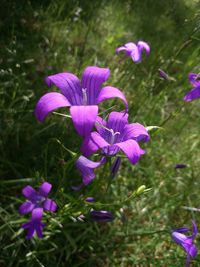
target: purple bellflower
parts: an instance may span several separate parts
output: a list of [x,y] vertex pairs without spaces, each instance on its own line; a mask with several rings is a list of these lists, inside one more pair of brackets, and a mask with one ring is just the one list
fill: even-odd
[[38,237],[41,238],[43,237],[42,232],[45,225],[42,222],[43,209],[41,208],[35,208],[32,212],[32,217],[30,221],[26,223],[23,224],[22,227],[23,228],[28,231],[27,235],[27,239],[28,239],[32,238],[36,231]]
[[22,193],[27,199],[27,201],[22,204],[19,209],[19,213],[22,215],[26,214],[32,211],[37,208],[41,208],[48,211],[55,212],[57,208],[57,207],[56,203],[52,200],[48,198],[48,194],[51,190],[52,186],[50,183],[46,182],[45,182],[39,187],[38,191],[37,191],[30,186],[29,185],[23,188]]
[[115,177],[120,167],[121,163],[121,157],[116,157],[113,162],[110,169],[110,173],[112,178],[116,178]]
[[45,81],[49,87],[54,85],[60,89],[61,93],[55,92],[47,93],[40,98],[36,106],[35,113],[37,119],[41,122],[43,122],[48,113],[62,107],[70,107],[70,112],[74,126],[80,136],[87,136],[91,131],[94,125],[98,112],[98,104],[108,99],[117,97],[121,99],[125,104],[128,110],[128,104],[126,99],[123,93],[118,89],[114,87],[110,86],[106,86],[101,89],[103,83],[109,78],[110,72],[109,68],[101,68],[93,66],[90,66],[85,69],[83,74],[81,82],[74,74],[65,72],[66,73],[60,73],[53,75],[47,77]]
[[147,42],[142,41],[138,41],[137,44],[132,42],[127,43],[123,46],[118,47],[116,50],[117,54],[118,53],[122,51],[125,51],[126,55],[132,58],[132,60],[136,63],[137,63],[141,62],[142,58],[142,53],[143,49],[145,51],[147,56],[150,54],[150,47]]
[[198,98],[200,98],[200,74],[190,73],[189,74],[188,78],[193,87],[192,90],[191,90],[184,96],[183,100],[187,102],[192,101]]
[[132,164],[136,164],[141,156],[146,152],[141,149],[138,143],[140,141],[143,139],[145,142],[149,141],[150,137],[145,127],[138,123],[134,123],[128,124],[128,114],[121,112],[111,112],[106,123],[102,118],[98,117],[95,124],[97,131],[93,132],[87,137],[84,140],[81,147],[82,152],[86,157],[91,155],[100,149],[103,154],[107,156],[115,156],[120,149],[124,152],[129,160]]
[[93,210],[94,211],[90,211],[90,219],[94,221],[101,222],[109,222],[113,220],[114,218],[112,213],[108,211],[100,210],[99,211]]
[[81,172],[82,176],[83,184],[86,185],[90,183],[95,177],[94,169],[95,169],[100,166],[104,163],[105,163],[105,157],[102,157],[100,161],[96,162],[90,160],[83,156],[80,156],[76,162],[76,165],[77,169]]
[[185,164],[180,163],[175,165],[175,169],[181,169],[189,167]]
[[162,79],[168,80],[169,78],[168,74],[163,70],[162,69],[158,69],[159,75]]
[[193,242],[197,234],[197,227],[195,222],[193,220],[192,222],[193,226],[192,235],[188,236],[187,237],[184,233],[189,231],[190,229],[187,227],[183,227],[175,229],[172,233],[172,239],[186,251],[187,255],[185,267],[189,266],[190,261],[190,257],[194,258],[197,254],[197,248],[195,244],[193,244]]

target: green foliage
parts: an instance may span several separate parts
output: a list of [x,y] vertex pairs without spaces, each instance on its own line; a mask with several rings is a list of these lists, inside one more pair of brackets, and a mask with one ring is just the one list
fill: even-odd
[[[191,223],[193,217],[200,226],[199,214],[182,208],[183,206],[198,207],[200,202],[199,189],[199,154],[200,148],[198,111],[200,106],[199,100],[186,104],[181,100],[190,87],[187,77],[189,71],[199,72],[200,36],[199,32],[200,18],[197,1],[165,0],[87,1],[69,0],[39,1],[2,1],[0,12],[2,19],[0,23],[1,40],[0,101],[0,175],[1,179],[0,238],[1,250],[0,267],[35,266],[61,267],[72,266],[119,266],[123,267],[136,266],[183,266],[185,257],[184,252],[171,241],[170,232],[173,227]],[[81,177],[74,167],[74,159],[66,149],[79,153],[81,140],[76,134],[69,118],[61,117],[55,114],[50,114],[44,124],[38,123],[33,114],[36,102],[47,89],[42,80],[46,75],[64,71],[75,73],[79,78],[86,65],[94,65],[111,68],[109,83],[123,90],[129,102],[130,110],[129,121],[142,123],[147,126],[156,125],[162,128],[154,128],[151,132],[151,141],[143,146],[148,152],[136,166],[131,166],[125,159],[117,177],[107,189],[108,168],[101,171],[96,180],[80,193],[72,192],[69,186],[80,183]],[[21,190],[26,184],[39,185],[43,179],[53,183],[52,197],[56,199],[60,210],[54,215],[45,217],[47,225],[44,239],[27,241],[24,232],[19,227],[26,219],[19,216],[17,210],[22,201]],[[148,59],[144,54],[142,63],[136,65],[128,58],[121,54],[115,55],[116,47],[130,41],[145,40],[151,44],[151,54]],[[104,224],[81,222],[76,219],[81,213],[87,214],[90,207],[106,208],[116,213],[116,218],[112,223]],[[128,201],[124,201],[143,184],[151,190]],[[101,104],[101,111],[115,104],[114,109],[121,110],[122,106],[118,101]],[[163,80],[158,77],[158,68],[165,70],[172,79]],[[83,200],[88,196],[95,196],[99,201],[95,204],[88,204]],[[187,163],[189,168],[175,171],[174,166],[178,163]],[[199,262],[199,255],[195,261]]]

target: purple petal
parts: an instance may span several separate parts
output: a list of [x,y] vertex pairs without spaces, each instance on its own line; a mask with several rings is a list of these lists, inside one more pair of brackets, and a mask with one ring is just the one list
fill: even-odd
[[145,151],[141,149],[138,143],[134,140],[130,139],[120,143],[114,144],[117,146],[125,153],[129,160],[132,164],[136,164],[140,158],[145,152]]
[[70,114],[71,114],[74,126],[76,129],[79,135],[83,136],[88,136],[90,133],[94,125],[98,112],[98,106],[72,106],[70,109]]
[[180,169],[187,168],[187,165],[185,164],[176,164],[175,167],[175,169]]
[[46,84],[50,87],[50,86],[54,85],[60,89],[62,93],[67,99],[71,105],[82,105],[82,101],[83,101],[82,97],[82,93],[80,81],[76,76],[70,73],[59,73],[54,75],[48,76],[45,80]]
[[83,178],[83,183],[86,185],[90,183],[95,177],[94,169],[98,167],[105,162],[105,159],[103,158],[98,162],[94,162],[90,160],[83,156],[80,156],[76,162],[76,166],[82,174]]
[[200,86],[198,86],[196,87],[191,90],[184,96],[183,100],[187,102],[192,101],[198,98],[200,98]]
[[124,127],[124,133],[123,140],[133,139],[137,141],[138,142],[144,139],[144,142],[146,142],[150,140],[150,136],[149,136],[148,132],[144,126],[138,123],[131,123],[133,124],[129,124]]
[[50,111],[51,112],[59,108],[63,107],[67,107],[71,106],[69,102],[65,96],[61,94],[56,92],[51,92],[53,93],[48,93],[42,96],[39,100],[36,106],[35,111],[35,115],[37,119],[42,123]]
[[126,107],[126,112],[128,109],[128,103],[126,99],[124,94],[118,89],[114,87],[110,86],[107,86],[103,88],[102,89],[99,94],[97,101],[97,103],[100,103],[108,99],[114,98],[118,98],[122,100],[124,103]]
[[40,186],[39,190],[39,194],[44,197],[47,197],[48,193],[51,191],[52,185],[50,184],[51,183],[45,182]]
[[125,44],[126,50],[126,54],[127,56],[131,56],[132,52],[134,54],[135,53],[136,55],[139,51],[139,50],[136,44],[132,42],[127,43]]
[[189,73],[188,77],[191,84],[195,87],[200,85],[200,74],[190,73]]
[[37,234],[38,237],[41,238],[43,237],[43,233],[42,232],[45,225],[42,223],[37,224],[35,226],[35,230]]
[[196,246],[193,244],[192,244],[188,252],[189,252],[190,256],[194,258],[197,254],[198,250]]
[[30,212],[34,209],[35,205],[36,204],[31,203],[33,202],[27,201],[25,202],[21,205],[19,209],[19,213],[22,215],[26,214]]
[[124,129],[124,128],[128,123],[128,114],[123,112],[111,112],[109,115],[107,123],[107,127],[110,129],[111,129],[115,132],[119,132],[121,133]]
[[93,197],[88,197],[84,200],[87,202],[95,202],[95,198]]
[[99,116],[97,116],[95,123],[95,127],[97,131],[100,135],[103,135],[106,130],[103,128],[105,128],[107,123],[106,122],[104,119]]
[[85,139],[82,144],[81,148],[81,152],[86,156],[89,156],[94,153],[98,150],[102,148],[106,147],[110,145],[100,134],[96,132],[92,132],[91,135],[86,138]]
[[33,222],[37,221],[41,221],[43,213],[43,209],[41,208],[35,208],[32,212],[32,220]]
[[44,209],[49,211],[54,212],[57,210],[57,204],[52,200],[48,198],[44,201],[43,205]]
[[161,69],[158,69],[158,70],[160,77],[166,80],[169,78],[166,72]]
[[197,226],[194,220],[192,220],[193,227],[193,231],[192,238],[195,238],[198,232],[197,227]]
[[175,231],[172,233],[172,237],[175,242],[180,245],[181,245],[189,238],[183,234],[176,231]]
[[90,218],[95,221],[100,222],[109,222],[113,220],[114,218],[112,213],[111,212],[102,210],[98,211],[96,211],[94,210],[90,212]]
[[137,44],[140,50],[140,51],[145,50],[146,54],[149,55],[150,53],[150,48],[149,44],[143,41],[139,41]]
[[126,51],[126,50],[125,46],[121,46],[116,49],[116,53],[118,53],[122,51]]
[[101,68],[94,66],[89,66],[84,70],[82,78],[82,88],[86,89],[87,91],[87,100],[88,100],[87,104],[92,105],[96,105],[97,103],[97,98],[99,94],[100,88],[101,88],[103,83],[108,79],[110,74],[110,70],[107,68]]
[[119,157],[117,157],[114,161],[111,166],[111,170],[110,171],[112,177],[114,178],[116,175],[118,171],[121,164],[121,158]]
[[132,60],[136,63],[137,63],[141,62],[142,56],[142,55],[141,51],[137,48],[138,49],[134,49],[131,54],[130,57],[131,55]]
[[29,186],[27,186],[22,189],[22,193],[26,198],[30,200],[36,196],[37,192],[32,187],[28,185]]

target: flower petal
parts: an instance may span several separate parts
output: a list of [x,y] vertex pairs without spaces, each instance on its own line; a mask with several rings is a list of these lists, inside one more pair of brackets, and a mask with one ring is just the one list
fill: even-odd
[[187,102],[192,101],[198,98],[200,98],[200,85],[196,87],[191,90],[184,96],[183,100]]
[[60,89],[62,93],[67,99],[71,105],[82,105],[82,93],[80,81],[76,76],[71,73],[60,73],[46,77],[45,81],[48,86],[50,87],[50,86],[54,85]]
[[32,187],[28,185],[29,186],[27,186],[22,189],[22,193],[27,199],[31,200],[37,193]]
[[105,86],[107,87],[102,88],[102,90],[101,90],[97,99],[97,102],[98,104],[106,100],[113,98],[117,98],[121,99],[124,103],[126,107],[126,112],[128,109],[128,103],[124,94],[118,89],[114,87],[110,86]]
[[52,185],[50,183],[46,182],[45,182],[40,186],[39,190],[39,194],[43,196],[43,197],[47,197],[48,193],[51,191]]
[[105,162],[105,158],[102,158],[99,162],[95,162],[90,160],[83,156],[80,156],[76,162],[76,166],[82,174],[83,178],[83,183],[86,185],[90,183],[95,177],[94,169],[98,167]]
[[124,133],[123,138],[124,140],[133,139],[137,141],[138,142],[144,139],[144,142],[146,142],[150,140],[150,137],[147,130],[146,129],[142,124],[136,123],[132,123],[127,125],[124,127]]
[[43,208],[35,208],[34,210],[33,208],[32,215],[32,219],[30,219],[34,222],[37,221],[41,221],[43,213]]
[[22,215],[26,214],[30,212],[34,209],[35,205],[31,202],[29,201],[24,202],[22,205],[21,205],[19,209],[19,213]]
[[118,53],[122,51],[126,51],[126,50],[125,46],[121,46],[116,49],[116,53]]
[[139,145],[135,140],[130,139],[123,142],[118,143],[114,144],[117,146],[125,153],[129,160],[132,164],[136,164],[140,158],[145,152],[145,151],[141,149]]
[[191,84],[195,87],[200,85],[200,74],[190,73],[189,72],[188,78]]
[[54,212],[57,210],[57,204],[52,200],[48,198],[44,201],[43,205],[44,209],[49,211]]
[[96,129],[100,135],[103,135],[106,130],[103,128],[105,128],[107,123],[106,122],[104,119],[99,116],[97,116],[95,123],[95,127]]
[[56,109],[63,107],[67,107],[71,106],[69,102],[65,96],[61,94],[56,92],[51,92],[53,93],[48,93],[42,96],[39,100],[36,106],[35,111],[35,115],[37,119],[41,122],[43,122],[46,117],[48,114],[48,113],[53,111]]
[[96,132],[92,132],[91,135],[85,138],[81,146],[81,151],[84,155],[85,156],[89,156],[96,152],[98,150],[102,148],[106,147],[110,145],[100,134]]
[[109,222],[113,220],[114,218],[112,213],[108,211],[100,210],[94,210],[90,212],[90,217],[93,221],[102,222]]
[[74,126],[76,129],[79,135],[84,136],[85,136],[89,135],[94,125],[98,112],[98,106],[94,105],[96,106],[72,106],[70,109],[70,114],[71,114]]
[[146,50],[145,51],[148,56],[150,53],[150,48],[149,44],[143,41],[138,41],[138,42],[137,44],[139,49],[142,53],[142,50]]
[[138,49],[134,49],[131,54],[132,55],[130,55],[132,59],[135,63],[139,63],[140,62],[142,58],[142,54],[140,50],[137,48]]
[[124,112],[111,112],[109,115],[107,122],[107,126],[108,128],[113,130],[115,132],[119,132],[121,133],[124,129],[124,128],[128,123],[128,114]]
[[87,89],[86,91],[87,93],[87,104],[92,105],[96,105],[97,103],[97,98],[99,94],[100,88],[101,88],[103,83],[109,78],[110,74],[110,70],[107,68],[101,68],[94,66],[89,66],[84,70],[82,78],[82,88]]

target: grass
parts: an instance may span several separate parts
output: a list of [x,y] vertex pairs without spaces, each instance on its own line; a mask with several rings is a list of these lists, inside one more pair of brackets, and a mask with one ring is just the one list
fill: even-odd
[[[200,148],[198,111],[200,104],[198,100],[188,104],[183,103],[182,99],[185,93],[191,88],[186,75],[191,71],[199,73],[199,42],[200,38],[199,29],[200,17],[198,2],[189,0],[149,1],[70,1],[56,0],[52,1],[22,1],[21,6],[15,1],[3,1],[0,12],[2,19],[0,25],[1,30],[0,111],[0,167],[1,187],[0,191],[1,201],[0,217],[1,249],[0,266],[30,266],[61,267],[96,266],[145,267],[184,266],[185,255],[181,248],[171,241],[171,228],[191,224],[191,218],[200,223],[198,213],[185,210],[182,206],[199,207],[199,154]],[[36,102],[47,89],[43,82],[44,76],[58,72],[67,71],[74,73],[79,77],[87,65],[107,66],[112,70],[108,83],[123,90],[129,101],[129,121],[136,121],[148,126],[153,125],[162,126],[163,130],[151,131],[151,142],[144,145],[147,153],[136,166],[131,166],[125,159],[116,179],[112,183],[109,189],[109,194],[105,194],[108,170],[100,170],[95,181],[80,193],[70,191],[70,186],[80,182],[80,176],[73,166],[74,160],[64,147],[79,153],[80,140],[77,136],[69,119],[51,114],[43,125],[37,122],[33,113]],[[36,187],[43,180],[50,181],[53,185],[52,197],[55,198],[60,208],[57,214],[44,217],[48,223],[42,240],[34,239],[27,241],[24,233],[19,226],[28,219],[19,216],[17,210],[22,201],[21,190],[27,183]],[[96,196],[100,203],[98,207],[105,208],[104,204],[109,204],[109,209],[115,213],[116,218],[112,223],[102,224],[74,221],[77,216],[88,211],[90,206],[84,202],[84,198],[91,195]],[[137,65],[121,54],[115,55],[116,47],[129,41],[141,40],[149,41],[151,48],[150,58],[143,57],[142,63]],[[145,185],[152,190],[128,202],[122,201],[141,185]],[[158,68],[165,69],[174,80],[169,81],[161,80],[158,75]],[[109,101],[101,106],[102,110],[114,105],[117,110],[124,108],[119,101]],[[188,168],[176,171],[174,167],[178,162],[187,164]],[[193,260],[194,266],[198,266],[200,256]],[[200,241],[197,236],[197,247]]]

